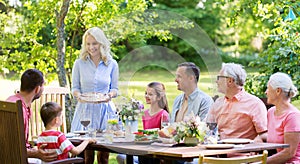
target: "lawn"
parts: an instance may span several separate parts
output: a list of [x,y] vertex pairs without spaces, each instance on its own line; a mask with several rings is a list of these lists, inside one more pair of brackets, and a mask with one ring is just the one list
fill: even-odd
[[[141,70],[135,73],[130,77],[128,82],[122,81],[119,82],[119,88],[121,96],[132,96],[137,99],[143,101],[145,105],[145,109],[149,108],[149,106],[145,104],[144,98],[144,94],[146,89],[147,84],[154,81],[162,82],[165,86],[166,90],[169,109],[172,109],[172,105],[174,100],[176,96],[182,92],[177,90],[177,85],[175,81],[175,72],[169,72],[165,70],[149,71]],[[199,80],[198,87],[202,90],[207,93],[211,96],[218,94],[220,94],[216,92],[215,77],[211,78],[208,73],[202,73]],[[0,100],[6,100],[7,96],[13,94],[16,89],[18,89],[20,84],[19,81],[0,79],[1,83],[0,88]],[[115,160],[116,154],[110,154],[110,163],[115,164],[118,162]],[[300,101],[295,101],[292,103],[300,109]],[[123,73],[119,76],[126,77],[131,76],[131,73]],[[58,82],[54,82],[47,84],[49,85],[58,86]],[[142,128],[142,124],[139,120],[139,128]]]

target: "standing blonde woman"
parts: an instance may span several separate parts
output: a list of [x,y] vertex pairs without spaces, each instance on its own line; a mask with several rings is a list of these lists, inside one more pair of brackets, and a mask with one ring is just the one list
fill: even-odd
[[[112,101],[108,101],[107,103],[81,103],[81,97],[83,93],[94,92],[99,92],[107,95],[112,98],[117,96],[118,88],[118,79],[119,71],[117,62],[113,59],[110,53],[110,43],[101,29],[97,27],[94,27],[87,30],[84,34],[82,40],[82,46],[80,54],[80,59],[75,60],[74,66],[72,72],[72,92],[75,97],[79,100],[75,110],[74,116],[71,125],[71,131],[83,130],[83,127],[80,122],[81,112],[87,112],[92,113],[91,119],[90,123],[89,128],[100,130],[104,130],[106,127],[109,112],[115,113],[116,109]],[[108,163],[109,152],[98,152],[97,160],[99,164]],[[88,150],[85,153],[85,163],[93,163],[94,159],[94,151]]]
[[267,159],[267,163],[273,163],[271,164],[282,163],[300,163],[300,113],[298,109],[290,103],[291,98],[297,95],[297,89],[294,85],[291,79],[287,74],[278,72],[272,75],[271,76],[268,82],[266,93],[268,100],[268,104],[276,105],[268,110],[268,123],[267,142],[276,143],[283,143],[291,145],[289,148],[277,149],[277,153],[273,155]]

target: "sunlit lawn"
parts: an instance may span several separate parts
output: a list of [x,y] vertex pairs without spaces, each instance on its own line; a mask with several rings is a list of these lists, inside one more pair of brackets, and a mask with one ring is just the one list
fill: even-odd
[[[182,92],[177,90],[177,85],[175,81],[175,74],[164,70],[154,71],[146,71],[142,70],[133,74],[133,75],[128,82],[120,81],[119,86],[121,96],[132,96],[135,98],[144,102],[144,94],[148,83],[155,81],[161,82],[165,85],[169,107],[169,109],[172,109],[172,105],[174,100],[176,96]],[[200,89],[207,93],[211,96],[218,94],[215,89],[216,88],[215,81],[215,77],[211,78],[208,73],[201,73],[200,78],[198,85]],[[14,90],[19,87],[19,81],[15,81],[7,80],[2,79],[0,87],[0,100],[6,100],[7,96],[13,94]],[[115,164],[117,163],[115,159],[116,155],[111,153],[110,156],[110,163]],[[300,109],[300,101],[295,101],[292,103]],[[131,73],[124,73],[120,76],[126,77],[131,75]],[[139,124],[139,128],[142,128],[142,124],[140,119]],[[59,85],[55,82],[49,85]],[[146,110],[149,106],[145,104],[145,108]]]

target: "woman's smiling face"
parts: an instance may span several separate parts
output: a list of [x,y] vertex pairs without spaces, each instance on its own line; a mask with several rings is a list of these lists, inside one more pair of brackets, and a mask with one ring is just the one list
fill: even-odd
[[86,40],[86,47],[88,52],[91,56],[92,57],[96,57],[94,56],[100,55],[100,43],[97,42],[95,38],[91,35],[87,35]]

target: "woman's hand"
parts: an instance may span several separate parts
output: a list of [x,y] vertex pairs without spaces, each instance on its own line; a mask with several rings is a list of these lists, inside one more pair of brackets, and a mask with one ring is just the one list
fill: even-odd
[[77,101],[81,102],[82,100],[81,93],[79,91],[75,91],[73,94],[74,96],[77,100]]
[[110,92],[107,94],[110,99],[115,97],[115,93],[114,92]]

